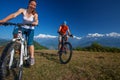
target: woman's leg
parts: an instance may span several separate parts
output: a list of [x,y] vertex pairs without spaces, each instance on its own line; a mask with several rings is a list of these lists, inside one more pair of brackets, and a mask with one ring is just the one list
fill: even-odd
[[32,59],[33,57],[34,59],[34,45],[30,45],[32,46],[29,46],[29,51]]
[[28,47],[30,55],[31,65],[34,65],[35,64],[35,60],[34,57],[35,59],[34,54],[34,46],[33,42],[34,34],[34,30],[28,30],[28,35],[27,33],[28,39]]

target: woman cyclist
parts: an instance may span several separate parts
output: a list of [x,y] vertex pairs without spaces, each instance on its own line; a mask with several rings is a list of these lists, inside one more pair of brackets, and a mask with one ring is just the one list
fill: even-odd
[[[36,11],[35,12],[36,6],[36,0],[30,0],[28,5],[27,9],[21,8],[16,12],[11,14],[4,18],[5,19],[0,20],[0,23],[3,23],[8,21],[16,17],[21,14],[23,15],[23,24],[29,24],[38,25],[38,15]],[[34,33],[34,26],[22,26],[22,31],[24,32],[22,33],[27,32],[28,42],[28,47],[30,54],[30,60],[31,62],[30,61],[31,65],[34,65],[35,64],[34,53],[34,47],[33,43]],[[15,38],[18,32],[17,28],[14,32],[13,30],[13,34]]]

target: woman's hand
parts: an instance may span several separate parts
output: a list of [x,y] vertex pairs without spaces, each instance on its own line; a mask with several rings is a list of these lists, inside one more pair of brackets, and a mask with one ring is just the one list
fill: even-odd
[[39,24],[37,22],[33,22],[32,25],[37,26]]

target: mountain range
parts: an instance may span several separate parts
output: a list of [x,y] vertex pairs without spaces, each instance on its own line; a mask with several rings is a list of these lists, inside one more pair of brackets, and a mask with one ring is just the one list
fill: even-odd
[[[5,47],[10,41],[9,39],[0,39],[0,48]],[[34,41],[33,44],[34,42],[35,50],[45,49],[49,49],[48,48],[39,44],[38,42]],[[0,49],[0,50],[1,50],[2,49]]]
[[6,45],[9,41],[8,39],[0,39],[0,46],[2,46]]
[[[80,47],[84,47],[89,46],[93,43],[96,42],[103,46],[114,47],[120,48],[120,34],[115,32],[111,32],[113,33],[103,34],[96,33],[90,34],[89,34],[83,37],[74,36],[73,38],[69,38],[69,42],[71,42],[71,43],[73,47],[73,48]],[[36,42],[43,46],[47,47],[49,49],[57,49],[58,45],[58,36],[51,35],[45,34],[40,34],[36,36],[35,35],[34,39]],[[10,41],[7,39],[0,39],[0,46],[2,46],[8,43]]]
[[[84,47],[89,46],[94,42],[96,42],[103,46],[113,47],[117,47],[120,48],[120,34],[115,32],[111,32],[113,33],[105,34],[101,34],[97,33],[89,34],[83,37],[80,37],[74,36],[74,38],[69,38],[69,42],[71,42],[71,43],[74,48],[79,47]],[[58,41],[58,37],[57,36],[42,34],[37,35],[39,36],[35,36],[34,40],[35,38],[35,42],[36,41],[40,44],[47,47],[47,48],[52,49],[57,49]]]

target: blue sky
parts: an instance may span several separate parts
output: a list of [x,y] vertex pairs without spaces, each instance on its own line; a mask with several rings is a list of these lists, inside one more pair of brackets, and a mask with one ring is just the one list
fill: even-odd
[[[35,36],[36,36],[40,34],[59,35],[57,33],[57,31],[61,23],[63,23],[64,20],[66,20],[68,24],[73,35],[78,36],[84,36],[90,33],[99,33],[104,34],[114,32],[120,33],[120,0],[37,0],[37,10],[39,17],[39,26],[35,28]],[[0,10],[0,19],[1,19],[12,13],[16,11],[20,8],[26,8],[28,4],[28,0],[10,0],[4,1],[6,0],[1,0]],[[11,38],[12,36],[12,32],[14,27],[2,27],[1,25],[0,30],[0,38]],[[22,17],[21,15],[16,18],[8,22],[22,22]]]

